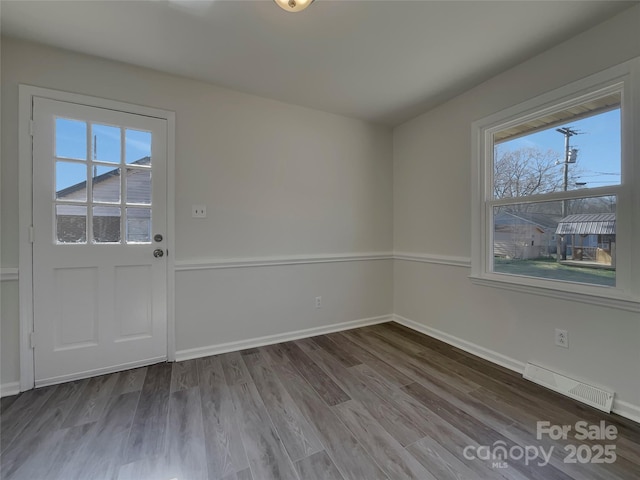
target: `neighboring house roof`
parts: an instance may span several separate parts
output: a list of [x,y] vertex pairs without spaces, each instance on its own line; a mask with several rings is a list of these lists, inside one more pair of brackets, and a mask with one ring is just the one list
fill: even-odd
[[[127,242],[150,242],[151,212],[151,168],[127,168],[134,165],[138,167],[150,165],[150,157],[144,157],[125,166],[115,165],[103,174],[93,177],[93,201],[87,198],[87,181],[82,181],[57,192],[57,198],[69,203],[56,204],[56,213],[57,233],[59,241],[73,243],[86,240],[88,208],[93,208],[91,230],[94,237],[90,240],[100,243],[119,242],[125,234]],[[122,193],[121,174],[122,169],[127,178],[124,187],[126,191]],[[123,209],[120,203],[123,193],[126,197],[126,205]],[[126,219],[122,225],[122,217]]]
[[556,227],[558,219],[555,215],[522,212],[514,213],[503,211],[494,216],[494,225],[499,226],[508,226],[525,225],[534,226],[544,231],[548,230],[552,230]]
[[[60,199],[87,188],[86,181],[84,181],[68,187],[57,192],[57,198]],[[118,166],[114,164],[114,169],[93,178],[93,186],[114,177],[119,176]],[[149,165],[151,160],[149,156],[147,156],[128,164],[131,165]]]
[[603,213],[601,214],[583,214],[569,215],[561,220],[556,230],[556,234],[564,235],[569,234],[594,235],[615,235],[616,231],[616,213]]

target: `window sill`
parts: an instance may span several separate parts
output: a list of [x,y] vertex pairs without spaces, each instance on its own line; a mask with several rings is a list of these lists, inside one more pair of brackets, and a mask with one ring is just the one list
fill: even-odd
[[[571,291],[564,289],[559,289],[548,286],[543,286],[527,284],[520,279],[515,280],[511,278],[496,278],[502,276],[482,276],[472,275],[468,277],[472,283],[476,285],[498,288],[524,293],[583,303],[633,312],[640,313],[640,300],[610,295],[604,295],[604,292],[600,293]],[[610,289],[608,293],[615,293]]]

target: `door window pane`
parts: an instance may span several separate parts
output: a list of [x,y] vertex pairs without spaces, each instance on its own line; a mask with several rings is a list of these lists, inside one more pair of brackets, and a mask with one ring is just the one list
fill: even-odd
[[121,156],[121,129],[118,127],[96,124],[92,124],[92,148],[93,160],[112,163],[119,163]]
[[82,205],[56,205],[56,235],[58,243],[86,243],[87,217],[87,207]]
[[115,243],[120,242],[121,237],[120,220],[120,207],[100,206],[93,206],[93,241],[96,243]]
[[142,131],[127,129],[125,132],[125,147],[126,163],[130,164],[151,165],[151,150],[152,136],[151,132]]
[[146,170],[127,168],[126,187],[126,191],[127,195],[126,200],[128,204],[140,204],[151,205],[151,170]]
[[87,156],[87,127],[86,123],[81,121],[62,118],[56,118],[55,147],[56,157],[63,158],[68,158],[82,160],[86,160]]
[[127,243],[151,243],[151,210],[147,208],[132,208],[130,207],[126,209],[127,219]]
[[93,202],[120,202],[121,188],[120,169],[111,167],[93,165]]
[[87,195],[86,180],[87,178],[87,165],[82,163],[72,162],[56,161],[56,199],[71,201],[87,201]]
[[[152,132],[104,124],[60,118],[56,120],[57,155],[74,160],[55,160],[56,180],[56,221],[58,241],[62,243],[84,243],[105,244],[120,243],[124,240],[128,243],[152,243],[152,173],[151,164]],[[67,202],[83,202],[83,205],[72,205]],[[92,194],[87,193],[90,178]]]

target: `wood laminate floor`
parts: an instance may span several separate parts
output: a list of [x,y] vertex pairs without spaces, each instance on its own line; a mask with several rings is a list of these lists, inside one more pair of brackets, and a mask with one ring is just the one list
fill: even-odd
[[[171,364],[163,364],[29,391],[17,396],[1,399],[1,479],[6,480],[249,480],[378,479],[463,480],[488,479],[603,480],[640,479],[640,425],[617,416],[604,414],[523,380],[519,375],[393,323]],[[537,438],[536,421],[574,426],[580,420],[596,426],[602,421],[617,428],[616,440],[576,440],[573,429],[566,439]],[[520,457],[520,452],[542,449],[548,455],[548,464]],[[614,445],[614,463],[583,463],[587,458],[606,458],[604,445]],[[505,461],[479,459],[488,451],[500,453],[499,446],[513,452]],[[576,463],[564,461],[574,448]]]

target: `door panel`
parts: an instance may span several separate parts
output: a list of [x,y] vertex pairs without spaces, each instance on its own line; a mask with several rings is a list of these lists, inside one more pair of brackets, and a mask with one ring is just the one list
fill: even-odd
[[138,266],[116,266],[115,284],[116,292],[115,302],[117,310],[116,316],[119,326],[118,337],[115,341],[123,341],[132,340],[142,336],[150,337],[152,333],[152,306],[151,302],[152,294],[151,290],[152,284],[152,269],[148,264]]
[[52,310],[53,314],[51,319],[55,326],[55,345],[54,350],[58,351],[97,345],[98,319],[97,305],[98,283],[98,269],[93,267],[85,268],[55,268],[53,282],[55,294],[53,297],[54,303]]
[[[166,120],[40,98],[34,98],[33,110],[34,126],[33,149],[34,292],[35,372],[36,386],[104,373],[166,359],[167,349],[166,312],[167,256],[153,257],[154,249],[166,249]],[[154,242],[153,236],[162,234],[162,241]]]

